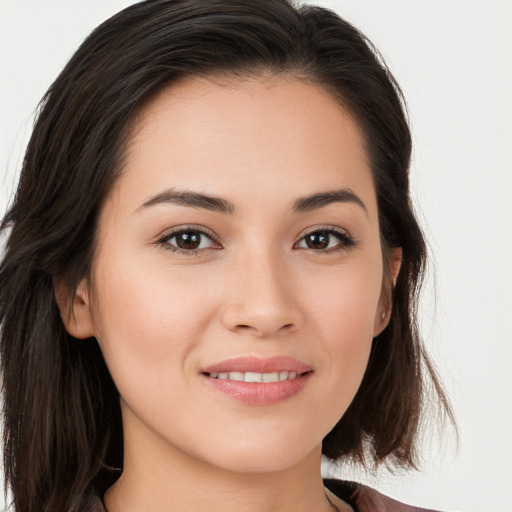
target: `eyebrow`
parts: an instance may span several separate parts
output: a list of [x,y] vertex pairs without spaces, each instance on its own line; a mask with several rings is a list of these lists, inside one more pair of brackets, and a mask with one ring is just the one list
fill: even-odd
[[169,203],[181,206],[185,206],[209,210],[230,214],[235,214],[235,207],[233,203],[225,199],[185,190],[181,191],[173,189],[169,189],[150,198],[142,205],[136,211],[158,204],[165,203]]
[[[235,205],[228,200],[222,198],[186,190],[181,190],[169,189],[151,197],[141,206],[135,212],[158,204],[167,203],[183,206],[198,208],[233,215],[236,211]],[[352,203],[358,205],[367,213],[367,210],[363,202],[351,189],[344,188],[334,190],[316,193],[311,195],[299,198],[293,203],[292,211],[295,213],[302,213],[312,211],[334,203]]]
[[312,195],[300,198],[295,201],[293,207],[293,211],[299,213],[307,212],[318,209],[333,203],[352,203],[358,205],[367,213],[366,207],[361,199],[349,188],[343,188],[334,190],[317,193]]

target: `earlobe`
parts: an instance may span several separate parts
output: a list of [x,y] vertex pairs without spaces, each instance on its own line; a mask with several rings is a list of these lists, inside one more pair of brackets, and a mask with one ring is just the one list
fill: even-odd
[[[389,320],[390,315],[388,312],[389,308],[383,308],[379,306],[377,313],[375,316],[373,337],[377,336],[387,327]],[[384,312],[383,309],[387,309]]]
[[402,248],[398,247],[391,250],[390,258],[389,258],[385,277],[386,281],[383,283],[381,295],[375,317],[374,326],[374,337],[378,336],[388,325],[391,315],[393,305],[392,302],[392,293],[397,281],[401,266],[403,253]]
[[92,313],[90,305],[90,298],[88,282],[86,278],[82,279],[74,292],[70,292],[69,288],[60,280],[54,279],[55,298],[60,311],[61,318],[65,327],[69,334],[78,339],[85,339],[94,336]]
[[403,253],[401,246],[396,248],[392,249],[391,267],[390,269],[393,288],[395,287],[398,277],[402,263]]

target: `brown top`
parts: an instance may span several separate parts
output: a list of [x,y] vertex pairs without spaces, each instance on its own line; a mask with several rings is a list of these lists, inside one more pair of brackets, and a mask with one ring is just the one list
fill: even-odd
[[436,511],[408,505],[399,502],[382,494],[375,490],[362,484],[332,479],[325,479],[324,483],[327,488],[337,496],[351,505],[355,512],[436,512]]
[[[325,486],[334,494],[344,501],[351,505],[355,512],[437,512],[434,511],[403,504],[382,494],[371,488],[361,484],[332,479],[326,479],[324,482]],[[99,496],[97,495],[88,495],[84,499],[80,512],[107,512]]]

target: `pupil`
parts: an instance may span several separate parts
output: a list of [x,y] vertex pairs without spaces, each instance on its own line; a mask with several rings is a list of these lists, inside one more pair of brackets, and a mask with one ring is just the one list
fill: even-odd
[[176,244],[182,249],[196,249],[200,244],[200,235],[196,233],[190,232],[182,233],[177,236]]
[[317,249],[324,249],[328,247],[329,243],[329,234],[325,232],[319,232],[308,235],[307,240],[307,244],[308,248]]

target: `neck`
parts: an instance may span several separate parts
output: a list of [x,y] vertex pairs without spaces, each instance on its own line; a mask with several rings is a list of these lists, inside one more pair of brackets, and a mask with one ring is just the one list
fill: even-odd
[[137,443],[133,443],[129,432],[125,431],[125,455],[123,475],[105,494],[105,502],[108,512],[131,512],[150,511],[169,512],[179,510],[183,512],[203,512],[221,509],[225,512],[289,512],[332,512],[337,510],[326,495],[320,472],[321,446],[317,447],[296,463],[283,469],[266,472],[244,471],[235,471],[215,466],[181,451],[163,442],[155,442],[154,434],[141,435],[140,429],[137,433]]

